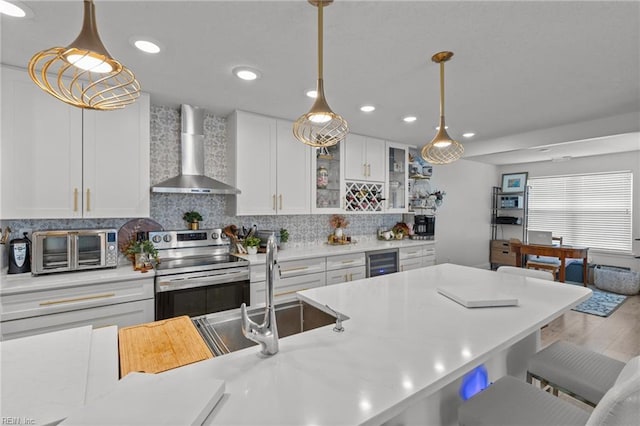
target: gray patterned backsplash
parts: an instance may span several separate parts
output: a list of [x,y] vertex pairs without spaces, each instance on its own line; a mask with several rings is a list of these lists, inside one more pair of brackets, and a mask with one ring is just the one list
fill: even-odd
[[[270,216],[229,216],[226,204],[228,195],[207,195],[151,193],[150,217],[167,229],[186,229],[186,223],[181,219],[184,211],[197,210],[203,215],[202,228],[217,228],[232,224],[248,227],[255,224],[260,229],[274,229],[286,228],[289,232],[291,246],[301,246],[323,242],[331,231],[329,223],[330,215],[292,215]],[[151,147],[150,181],[153,185],[178,174],[180,165],[180,111],[176,108],[151,105]],[[226,118],[207,114],[205,118],[205,174],[221,181],[229,182],[226,156]],[[42,230],[55,229],[108,228],[120,228],[129,219],[41,219],[37,220],[5,220],[0,222],[3,230],[7,225],[12,229],[11,238],[18,238],[20,229]],[[378,227],[390,228],[403,217],[399,214],[359,214],[348,216],[350,223],[346,233],[356,238],[374,238]]]

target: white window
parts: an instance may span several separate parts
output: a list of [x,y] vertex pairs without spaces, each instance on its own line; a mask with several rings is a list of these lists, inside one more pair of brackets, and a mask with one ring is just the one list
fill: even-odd
[[563,244],[587,247],[594,249],[632,253],[632,207],[633,203],[632,186],[632,173],[628,171],[616,172],[529,178],[528,230],[552,231],[553,235],[563,237]]

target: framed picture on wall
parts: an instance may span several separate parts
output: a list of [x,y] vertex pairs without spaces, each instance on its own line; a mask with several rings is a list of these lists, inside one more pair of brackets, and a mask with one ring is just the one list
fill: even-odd
[[502,192],[523,192],[525,191],[528,174],[527,172],[518,173],[502,174]]

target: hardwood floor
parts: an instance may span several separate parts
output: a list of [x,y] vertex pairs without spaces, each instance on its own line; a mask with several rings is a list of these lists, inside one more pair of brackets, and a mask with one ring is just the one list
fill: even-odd
[[588,314],[571,311],[558,318],[542,329],[541,335],[543,348],[557,340],[565,340],[604,354],[624,362],[635,356],[640,355],[640,295],[631,296],[612,314],[606,318]]

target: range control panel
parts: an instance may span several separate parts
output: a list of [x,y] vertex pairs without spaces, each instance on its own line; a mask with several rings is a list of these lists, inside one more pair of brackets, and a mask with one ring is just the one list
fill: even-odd
[[191,247],[216,246],[220,246],[231,245],[228,237],[223,233],[221,229],[211,229],[207,230],[189,230],[167,231],[155,231],[149,232],[149,240],[152,241],[156,249],[184,248]]

